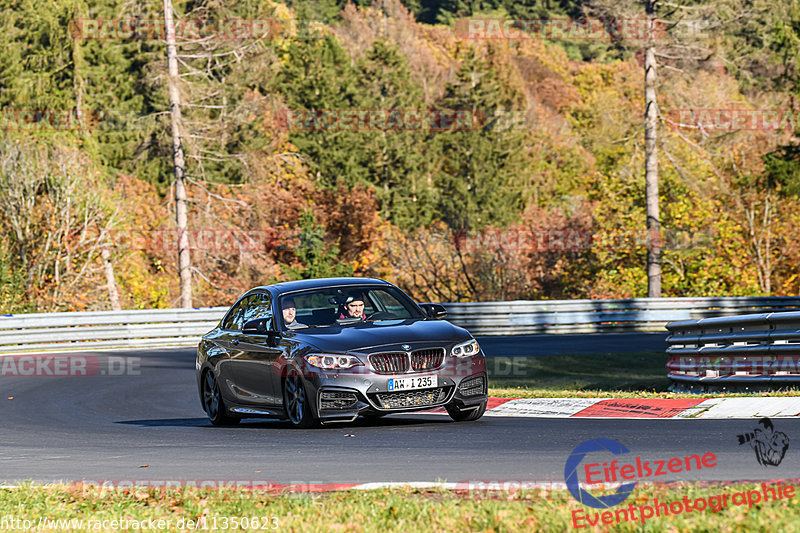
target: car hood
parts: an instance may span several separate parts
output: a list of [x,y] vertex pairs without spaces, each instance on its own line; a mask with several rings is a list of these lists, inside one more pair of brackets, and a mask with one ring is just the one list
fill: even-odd
[[306,344],[317,350],[337,353],[354,352],[370,352],[376,349],[401,349],[400,344],[408,344],[412,349],[435,346],[445,346],[472,339],[468,331],[443,320],[405,320],[401,322],[393,321],[367,323],[343,326],[334,326],[292,331],[294,340]]

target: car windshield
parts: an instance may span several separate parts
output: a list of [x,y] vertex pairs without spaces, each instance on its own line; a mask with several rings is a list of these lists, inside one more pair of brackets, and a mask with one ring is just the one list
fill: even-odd
[[284,326],[288,329],[299,329],[340,325],[374,324],[381,322],[424,318],[420,311],[406,295],[394,287],[353,286],[318,289],[291,293],[281,297],[279,301],[284,321]]

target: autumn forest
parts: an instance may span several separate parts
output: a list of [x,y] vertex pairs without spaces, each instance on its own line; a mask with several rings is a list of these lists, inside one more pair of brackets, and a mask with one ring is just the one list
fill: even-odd
[[[250,287],[286,280],[344,275],[386,278],[422,301],[446,302],[527,299],[647,297],[646,254],[654,239],[659,240],[662,296],[791,295],[800,292],[800,119],[800,1],[708,0],[658,4],[631,0],[437,1],[311,2],[234,1],[2,0],[0,67],[0,308],[4,313],[177,307],[181,305],[178,245],[185,237],[192,306],[226,306]],[[660,233],[648,231],[645,192],[645,51],[649,46],[657,66],[654,84]],[[164,31],[166,3],[174,9],[176,76],[171,74]],[[176,211],[185,205],[186,231],[179,236]],[[176,141],[184,160],[180,182],[176,181]]]

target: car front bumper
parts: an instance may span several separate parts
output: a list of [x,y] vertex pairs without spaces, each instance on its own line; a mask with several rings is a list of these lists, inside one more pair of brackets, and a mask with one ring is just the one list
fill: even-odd
[[[361,416],[414,412],[450,405],[462,410],[475,409],[488,400],[488,380],[484,355],[480,354],[472,357],[448,357],[442,366],[436,370],[399,374],[382,374],[358,372],[328,372],[306,365],[305,372],[308,398],[311,402],[314,413],[322,422],[350,422]],[[389,391],[388,379],[418,376],[436,375],[436,387],[401,391]]]

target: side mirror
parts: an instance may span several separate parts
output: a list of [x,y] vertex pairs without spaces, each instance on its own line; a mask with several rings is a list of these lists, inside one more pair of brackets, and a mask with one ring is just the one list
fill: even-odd
[[270,345],[273,345],[276,339],[280,335],[278,331],[270,329],[272,318],[261,318],[248,321],[243,326],[242,331],[244,334],[263,335],[268,336]]
[[242,332],[248,334],[259,334],[263,335],[268,333],[268,326],[272,319],[266,318],[261,318],[248,321],[243,325]]
[[420,306],[429,318],[434,319],[442,319],[447,316],[447,312],[445,308],[440,304],[424,303],[426,304],[420,304]]
[[278,333],[278,332],[269,328],[272,322],[272,318],[257,318],[254,320],[248,320],[242,327],[242,333],[248,333],[252,335],[269,335],[273,333]]

